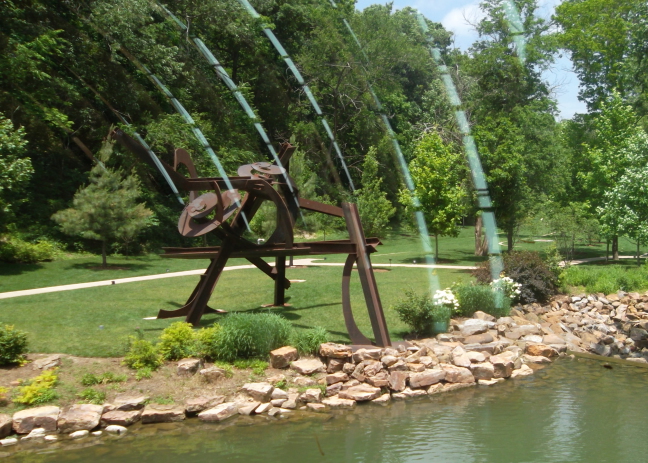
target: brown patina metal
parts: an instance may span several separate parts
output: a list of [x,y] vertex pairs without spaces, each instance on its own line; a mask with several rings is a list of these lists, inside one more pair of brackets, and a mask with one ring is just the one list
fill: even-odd
[[[210,259],[210,264],[184,305],[176,310],[160,310],[157,318],[185,317],[187,322],[198,325],[203,314],[218,312],[208,306],[209,300],[229,258],[245,258],[274,281],[274,306],[285,306],[285,290],[291,287],[286,275],[286,257],[333,254],[349,254],[343,270],[342,289],[343,313],[351,341],[355,344],[370,345],[369,339],[360,332],[354,319],[350,299],[350,280],[354,263],[357,268],[374,335],[376,346],[391,345],[370,257],[380,243],[379,239],[365,237],[356,204],[343,203],[341,208],[302,198],[289,173],[289,161],[296,147],[284,142],[278,154],[282,166],[266,162],[260,162],[239,167],[237,176],[229,177],[229,186],[224,178],[200,178],[188,153],[180,148],[175,151],[174,167],[162,162],[163,166],[178,189],[189,193],[190,201],[181,214],[177,229],[183,236],[194,237],[212,233],[221,240],[221,246],[182,248],[165,248],[162,257],[188,259]],[[294,243],[293,227],[300,208],[346,219],[345,220],[350,239]],[[276,230],[264,244],[254,243],[242,237],[246,227],[264,201],[270,201],[276,206]],[[155,167],[144,147],[121,130],[114,130],[113,137],[144,162]],[[176,170],[183,164],[188,170],[190,177],[183,176]],[[263,258],[275,258],[275,266],[269,265]]]

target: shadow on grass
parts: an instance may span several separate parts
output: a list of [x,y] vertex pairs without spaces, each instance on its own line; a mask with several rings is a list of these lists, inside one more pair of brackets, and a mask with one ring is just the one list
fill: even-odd
[[101,265],[101,262],[86,262],[84,263],[75,263],[71,264],[68,268],[72,269],[83,270],[100,271],[111,270],[118,270],[135,271],[142,270],[152,267],[148,264],[135,263],[113,264],[109,263],[107,267],[103,268]]
[[[436,260],[436,264],[443,265],[464,265],[467,263],[472,263],[477,264],[485,261],[485,258],[480,256],[475,256],[474,253],[457,251],[452,252],[461,256],[457,258],[446,258],[442,256]],[[417,264],[425,264],[426,262],[425,256],[420,255],[415,257],[410,257],[398,260],[399,263],[408,264],[416,263]]]
[[43,268],[43,265],[39,264],[18,264],[0,263],[0,276],[5,275],[18,275],[29,272],[32,272]]

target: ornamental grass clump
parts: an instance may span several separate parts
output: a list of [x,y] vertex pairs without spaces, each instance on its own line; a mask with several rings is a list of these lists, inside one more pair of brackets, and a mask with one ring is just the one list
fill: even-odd
[[328,342],[329,332],[322,327],[316,327],[311,329],[299,331],[295,331],[290,344],[296,348],[301,355],[314,355],[318,353],[320,344]]
[[222,321],[220,329],[214,330],[210,337],[208,334],[203,335],[201,343],[206,356],[216,360],[231,362],[237,359],[255,358],[266,359],[270,351],[289,344],[293,329],[289,321],[276,314],[268,313],[238,313],[234,312],[227,315]]
[[28,346],[27,335],[25,332],[18,330],[12,325],[8,325],[0,324],[0,365],[18,364],[24,361]]

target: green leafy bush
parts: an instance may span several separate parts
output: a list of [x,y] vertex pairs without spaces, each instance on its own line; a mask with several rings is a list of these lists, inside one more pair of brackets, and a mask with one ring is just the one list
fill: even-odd
[[163,330],[158,347],[160,353],[166,360],[178,360],[196,355],[198,349],[197,342],[197,336],[191,324],[184,322],[175,322]]
[[24,359],[24,355],[27,351],[28,346],[27,335],[25,332],[18,330],[12,325],[8,325],[0,324],[0,365],[16,364],[22,362]]
[[106,372],[100,375],[96,375],[91,373],[84,374],[81,380],[81,384],[84,386],[91,386],[99,384],[118,383],[127,381],[127,375],[116,375],[111,372]]
[[467,317],[472,317],[476,311],[482,311],[498,318],[506,315],[510,312],[511,302],[510,298],[499,296],[500,301],[490,285],[463,284],[455,286],[455,290],[460,306],[460,314]]
[[100,405],[104,403],[106,398],[106,392],[96,390],[91,388],[87,388],[76,395],[85,403]]
[[290,322],[276,314],[268,313],[238,313],[234,312],[225,317],[221,324],[221,328],[213,331],[212,333],[201,335],[201,342],[208,357],[215,359],[231,362],[237,359],[252,358],[258,358],[265,359],[271,350],[288,344],[292,333],[292,327]]
[[8,395],[9,391],[8,389],[4,387],[0,387],[0,406],[4,406],[8,404],[9,400]]
[[432,309],[433,309],[433,304],[430,296],[426,294],[420,295],[416,294],[412,289],[405,290],[405,298],[401,299],[393,308],[396,312],[401,320],[411,328],[416,334],[423,335],[431,331],[434,320]]
[[152,376],[153,371],[154,370],[149,367],[144,367],[137,370],[135,377],[136,380],[139,381],[143,379],[150,379]]
[[7,236],[0,239],[0,261],[10,263],[35,263],[43,261],[53,260],[57,252],[57,247],[53,244],[47,241],[42,240],[35,243],[30,243],[14,236]]
[[290,344],[296,348],[301,355],[314,355],[318,353],[320,344],[325,343],[328,341],[329,334],[327,330],[322,327],[316,327],[311,329],[299,331],[295,331],[291,340]]
[[19,392],[13,402],[26,405],[34,405],[43,404],[55,400],[58,396],[53,389],[59,380],[55,370],[45,370],[42,374],[31,379],[19,388]]
[[[503,271],[504,275],[510,277],[516,282],[522,285],[519,297],[519,302],[523,304],[538,302],[546,302],[552,295],[556,294],[559,283],[559,278],[549,265],[544,261],[538,252],[530,251],[514,251],[503,255]],[[472,272],[480,284],[489,284],[491,280],[490,262],[486,262],[479,265],[477,269]]]
[[163,359],[158,350],[152,343],[146,340],[130,337],[130,347],[123,361],[124,365],[136,370],[147,368],[151,370],[155,370],[162,364]]
[[254,374],[259,375],[263,374],[268,367],[269,366],[268,362],[258,359],[238,359],[233,362],[234,367],[238,369],[245,369],[249,368],[252,369]]

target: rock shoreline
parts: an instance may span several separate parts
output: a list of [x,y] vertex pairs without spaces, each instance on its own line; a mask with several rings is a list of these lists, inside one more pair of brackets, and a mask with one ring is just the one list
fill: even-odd
[[[294,376],[275,375],[263,381],[244,384],[230,395],[206,394],[186,400],[184,404],[151,404],[147,395],[124,394],[103,405],[76,404],[69,407],[45,406],[18,411],[11,416],[0,413],[0,448],[26,442],[52,442],[97,437],[105,433],[121,435],[134,423],[168,423],[193,418],[206,422],[222,422],[238,415],[265,415],[276,418],[286,417],[301,410],[313,412],[352,409],[359,403],[386,404],[393,400],[432,395],[475,385],[488,386],[512,378],[529,375],[568,351],[593,353],[601,356],[620,358],[648,364],[648,292],[644,294],[619,292],[609,295],[558,296],[547,305],[531,304],[513,308],[509,316],[498,319],[478,311],[472,319],[451,320],[450,331],[432,338],[416,340],[393,348],[366,347],[355,350],[351,346],[331,343],[321,344],[318,358],[299,359],[295,348],[288,346],[272,351],[270,360],[273,368],[289,368]],[[204,369],[201,360],[183,359],[178,363],[177,374],[184,377],[199,374],[208,382],[218,381],[225,373],[214,366]]]

